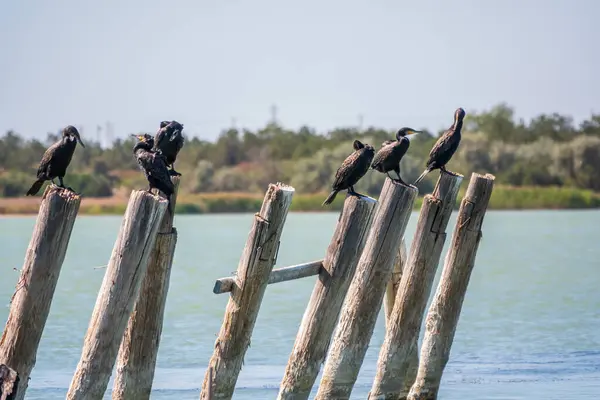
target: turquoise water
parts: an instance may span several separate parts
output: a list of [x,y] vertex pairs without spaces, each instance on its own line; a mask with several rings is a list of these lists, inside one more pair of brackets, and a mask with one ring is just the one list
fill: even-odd
[[[484,222],[483,237],[440,393],[440,399],[600,399],[600,248],[597,243],[600,211],[499,211],[488,213]],[[212,295],[214,280],[235,270],[252,221],[252,214],[176,216],[179,235],[152,399],[196,399],[221,323],[228,295]],[[104,271],[101,267],[107,263],[121,222],[121,217],[82,217],[77,220],[27,393],[27,399],[63,400],[80,356],[81,347]],[[267,290],[235,394],[234,399],[274,399],[300,322],[314,283],[314,277],[272,285]],[[291,213],[285,227],[278,259],[278,267],[322,258],[337,220],[337,213]],[[34,224],[35,217],[0,217],[0,265],[2,269],[0,285],[0,321],[7,320],[8,307]],[[365,399],[373,380],[379,348],[384,336],[384,319],[381,313],[353,395],[352,399]],[[410,242],[417,218],[415,212],[406,232]]]

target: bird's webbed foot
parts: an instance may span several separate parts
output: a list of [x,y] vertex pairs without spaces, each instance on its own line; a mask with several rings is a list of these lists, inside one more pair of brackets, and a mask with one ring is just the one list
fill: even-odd
[[350,187],[348,190],[348,195],[359,197],[359,198],[366,197],[366,196],[355,191],[353,187]]
[[172,176],[182,176],[182,174],[178,172],[173,169],[169,170],[169,175]]
[[408,186],[407,187],[411,186],[400,178],[396,179],[394,179],[394,181],[404,186]]
[[440,167],[440,171],[441,171],[450,175],[455,176],[459,176],[458,174],[449,170],[445,168],[445,165],[444,167]]

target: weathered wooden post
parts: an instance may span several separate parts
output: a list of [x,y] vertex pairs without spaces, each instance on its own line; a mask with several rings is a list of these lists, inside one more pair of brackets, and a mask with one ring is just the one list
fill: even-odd
[[[171,270],[177,239],[177,232],[173,225],[173,213],[166,212],[162,219],[153,249],[150,255],[147,271],[143,280],[138,297],[128,323],[118,354],[116,374],[112,395],[114,400],[136,400],[149,399],[153,380],[163,324],[164,313],[169,285]],[[176,199],[180,181],[179,176],[173,176],[172,180],[175,186],[175,192],[171,197],[171,208],[175,209]]]
[[321,366],[326,357],[330,340],[338,319],[341,308],[364,246],[364,240],[370,226],[373,211],[377,202],[373,198],[348,196],[337,224],[335,232],[330,242],[324,262],[303,319],[281,383],[278,399],[297,400],[308,398]]
[[18,376],[17,372],[4,364],[0,364],[0,400],[16,400],[18,393],[19,376]]
[[[384,306],[386,325],[386,329],[389,329],[390,320],[395,301],[396,296],[402,275],[402,272],[406,264],[408,256],[405,241],[403,236],[395,263],[391,278],[386,288],[386,293]],[[408,380],[411,380],[411,383],[406,390],[409,390],[416,375],[418,367],[418,352],[416,348],[417,347],[418,337],[415,343],[415,350],[410,355],[408,372],[407,373]]]
[[433,193],[424,197],[419,219],[407,262],[404,268],[389,321],[384,342],[380,352],[377,371],[369,399],[405,399],[416,376],[417,345],[424,312],[431,290],[446,237],[446,230],[463,177],[442,172]]
[[[207,400],[211,386],[213,399],[231,399],[256,320],[264,293],[278,252],[281,235],[294,192],[292,187],[280,183],[269,185],[260,212],[255,215],[254,222],[241,258],[236,275],[237,284],[233,289],[226,310],[222,327],[215,344],[215,349],[203,382],[200,398]],[[212,378],[209,372],[213,368]]]
[[446,257],[445,263],[441,278],[427,315],[426,322],[426,329],[421,350],[421,356],[417,378],[408,395],[409,400],[436,400],[443,371],[448,360],[463,301],[474,264],[479,243],[482,235],[481,230],[484,217],[492,193],[495,176],[488,174],[484,176],[474,173],[461,204],[450,248]]
[[323,375],[315,399],[321,400],[349,398],[364,358],[382,304],[386,286],[389,282],[400,243],[409,220],[417,190],[414,186],[404,186],[386,178],[365,246],[342,308],[341,315],[325,365]]
[[13,296],[9,316],[0,343],[0,362],[18,372],[19,381],[16,399],[20,400],[24,399],[31,372],[35,364],[38,347],[50,310],[53,297],[81,200],[80,196],[68,190],[52,186],[47,186],[43,196],[33,234],[26,255],[20,277]]
[[102,284],[85,338],[82,355],[71,383],[66,398],[70,400],[98,400],[102,399],[107,387],[128,320],[139,292],[139,288],[147,270],[149,255],[154,245],[158,229],[167,208],[167,200],[151,194],[146,191],[133,191],[131,195],[111,257]]
[[389,320],[394,304],[396,295],[400,282],[402,276],[402,272],[407,260],[407,251],[405,241],[403,237],[399,246],[391,276],[386,288],[384,307],[386,327],[389,325]]

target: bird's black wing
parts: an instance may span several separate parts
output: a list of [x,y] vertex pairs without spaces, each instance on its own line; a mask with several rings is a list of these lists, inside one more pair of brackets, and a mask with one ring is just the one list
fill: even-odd
[[384,142],[384,145],[382,147],[375,155],[372,162],[372,168],[376,169],[384,163],[390,156],[394,151],[394,147],[395,141],[387,141],[389,142]]
[[177,153],[180,151],[184,144],[185,140],[181,131],[178,131],[177,136],[174,140],[176,143],[176,149]]
[[167,134],[167,129],[163,128],[160,128],[157,132],[154,138],[154,148],[159,149],[163,146],[162,145],[163,140],[167,140],[168,139]]
[[342,164],[338,169],[336,173],[334,182],[332,187],[337,190],[337,189],[342,190],[348,186],[347,182],[351,179],[352,175],[355,173],[360,160],[360,151],[355,151],[345,159]]
[[167,166],[165,157],[160,154],[153,153],[152,158],[152,164],[151,175],[162,185],[157,187],[167,195],[171,195],[174,191],[174,186],[171,180]]
[[450,130],[445,131],[442,135],[437,141],[431,150],[429,154],[428,166],[437,161],[444,154],[453,149],[454,143],[453,137],[454,131],[453,129],[448,129]]
[[42,179],[46,178],[48,167],[52,161],[53,157],[61,143],[61,140],[51,145],[44,153],[40,162],[37,172],[37,178]]

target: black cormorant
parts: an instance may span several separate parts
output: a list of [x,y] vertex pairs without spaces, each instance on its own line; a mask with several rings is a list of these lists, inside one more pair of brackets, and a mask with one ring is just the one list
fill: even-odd
[[461,137],[461,131],[463,124],[463,120],[466,114],[462,108],[458,108],[455,112],[453,125],[443,133],[431,150],[429,156],[425,171],[420,175],[414,183],[415,185],[421,181],[431,170],[439,169],[445,172],[448,172],[445,167],[456,151],[460,143]]
[[[63,181],[68,166],[69,166],[78,141],[82,147],[86,147],[81,140],[78,130],[73,125],[69,125],[62,130],[62,138],[57,142],[50,146],[44,153],[37,172],[37,179],[30,188],[26,195],[31,196],[37,194],[45,181],[50,180],[54,185],[54,179],[59,178],[59,187],[65,188]],[[69,186],[66,189],[73,191]]]
[[[400,162],[403,157],[409,148],[410,142],[407,136],[415,133],[419,133],[421,132],[407,127],[399,129],[396,135],[396,141],[388,140],[382,143],[382,147],[376,154],[373,160],[371,167],[379,172],[387,174],[389,178],[402,184],[408,186],[402,179],[400,175]],[[394,170],[398,177],[397,180],[391,177],[389,172]]]
[[155,150],[159,151],[165,156],[168,166],[170,166],[170,175],[174,175],[181,176],[181,174],[174,169],[174,163],[180,150],[184,144],[184,138],[182,134],[183,125],[175,121],[161,121],[160,128],[156,134],[154,140],[154,146]]
[[144,173],[149,184],[149,190],[150,194],[154,188],[162,191],[169,201],[169,209],[171,213],[172,211],[170,206],[171,202],[171,196],[174,192],[174,186],[172,182],[168,171],[166,158],[161,153],[153,151],[154,141],[151,135],[147,134],[141,135],[132,135],[138,140],[133,149],[134,155],[140,167]]
[[335,176],[335,180],[332,186],[333,190],[324,202],[323,206],[333,202],[338,192],[348,188],[349,195],[362,196],[354,190],[353,186],[366,174],[369,169],[370,165],[375,153],[374,148],[368,144],[364,144],[358,140],[354,140],[353,145],[355,151],[347,157],[337,171]]

